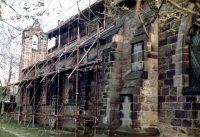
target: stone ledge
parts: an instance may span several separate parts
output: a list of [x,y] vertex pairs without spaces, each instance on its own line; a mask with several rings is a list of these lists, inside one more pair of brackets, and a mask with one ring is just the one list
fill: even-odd
[[127,128],[129,127],[125,128],[121,127],[119,128],[115,131],[113,132],[116,134],[126,136],[131,136],[129,135],[133,136],[131,135],[140,136],[144,136],[142,137],[149,136],[156,136],[160,134],[159,130],[156,128]]

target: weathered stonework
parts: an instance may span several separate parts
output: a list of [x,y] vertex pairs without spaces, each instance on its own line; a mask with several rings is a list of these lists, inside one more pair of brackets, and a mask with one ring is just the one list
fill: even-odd
[[[186,95],[184,90],[189,87],[189,65],[190,61],[189,57],[189,46],[186,41],[188,34],[189,27],[191,27],[192,16],[193,15],[189,14],[180,20],[171,19],[170,21],[159,26],[160,30],[159,35],[161,35],[159,42],[159,69],[158,67],[159,73],[158,79],[159,85],[158,95],[159,123],[159,127],[161,132],[161,136],[181,136],[185,137],[189,136],[194,137],[199,137],[199,130],[196,125],[199,118],[198,113],[199,113],[197,97],[198,98],[200,97],[197,95],[192,95],[192,91],[188,91]],[[176,29],[175,33],[172,34],[168,33],[172,29]],[[192,4],[187,7],[192,9],[193,5]]]
[[[72,70],[76,67],[76,47],[75,37],[60,47],[53,49],[46,54],[46,38],[37,25],[30,31],[25,30],[24,34],[23,53],[29,52],[30,41],[29,34],[41,34],[45,46],[41,49],[42,55],[46,57],[46,60],[42,61],[43,57],[39,58],[40,62],[36,63],[35,56],[38,56],[39,52],[31,51],[31,56],[22,55],[22,66],[27,67],[22,72],[25,83],[21,85],[20,98],[21,96],[22,115],[18,118],[25,123],[31,120],[37,123],[45,124],[53,128],[58,128],[75,129],[77,124],[75,120],[77,115],[81,118],[78,123],[80,129],[84,129],[86,132],[93,127],[107,134],[109,133],[115,136],[122,136],[126,133],[129,136],[180,137],[188,137],[186,136],[199,137],[200,121],[200,95],[195,89],[190,87],[190,77],[189,73],[190,65],[190,45],[188,42],[188,30],[191,25],[192,16],[188,15],[179,20],[172,18],[164,22],[156,19],[152,23],[154,12],[147,8],[144,8],[149,15],[142,15],[148,34],[144,31],[144,27],[134,19],[134,14],[119,15],[117,19],[106,26],[100,28],[102,33],[98,43],[93,44],[95,38],[97,33],[95,29],[88,35],[82,34],[80,49],[80,58],[83,58],[88,48],[93,45],[79,66],[78,100],[76,100],[76,73],[71,74]],[[50,114],[49,119],[44,117],[36,118],[31,115],[29,116],[24,113],[33,113],[35,109],[38,114],[42,113],[46,115]],[[34,84],[38,86],[39,92],[36,94],[35,105],[39,107],[34,108],[31,99],[33,95]],[[37,65],[28,73],[28,66],[35,63]],[[66,32],[61,35],[62,39],[67,36]],[[58,34],[58,28],[52,31]],[[32,62],[27,65],[27,59]],[[66,26],[64,26],[63,31],[66,31]],[[26,79],[35,77],[35,79]],[[68,80],[69,75],[71,76]],[[77,102],[78,108],[76,106]]]
[[[42,30],[38,21],[36,21],[31,27],[26,29],[23,33],[22,48],[22,53],[21,62],[22,62],[20,66],[21,70],[22,70],[35,64],[40,61],[42,61],[46,58],[47,52],[47,45],[48,39],[47,41],[47,36]],[[32,39],[33,35],[36,35],[38,38],[38,49],[36,50],[32,48]],[[23,77],[21,73],[20,75],[20,79],[22,79],[24,76]]]

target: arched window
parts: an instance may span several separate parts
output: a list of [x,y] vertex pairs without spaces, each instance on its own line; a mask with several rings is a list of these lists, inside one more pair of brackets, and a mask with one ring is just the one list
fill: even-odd
[[37,50],[39,49],[39,40],[38,36],[34,35],[32,37],[32,49]]

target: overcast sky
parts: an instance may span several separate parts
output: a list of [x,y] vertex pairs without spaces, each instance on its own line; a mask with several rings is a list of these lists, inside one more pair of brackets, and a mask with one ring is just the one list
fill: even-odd
[[[43,21],[43,27],[46,32],[47,30],[55,28],[58,24],[58,20],[60,20],[64,21],[68,19],[70,17],[78,13],[77,2],[77,0],[45,0],[45,7],[48,7],[49,5],[49,9],[47,11],[47,16]],[[90,4],[92,4],[98,0],[78,0],[78,5],[81,11],[82,10],[86,8],[89,7]]]
[[[98,0],[5,0],[6,2],[7,3],[13,7],[13,9],[12,10],[9,6],[5,5],[2,6],[3,10],[3,15],[2,15],[5,20],[14,26],[17,27],[25,28],[32,25],[33,24],[33,20],[25,17],[21,18],[16,18],[17,13],[18,13],[23,16],[29,15],[30,16],[34,16],[41,21],[44,31],[48,31],[51,29],[55,28],[58,24],[58,20],[66,21],[68,18],[78,13],[77,2],[80,9],[81,10],[85,9],[85,8],[89,7],[90,4],[92,4]],[[43,13],[43,15],[38,17],[37,13]],[[41,2],[45,4],[43,5],[37,4]]]

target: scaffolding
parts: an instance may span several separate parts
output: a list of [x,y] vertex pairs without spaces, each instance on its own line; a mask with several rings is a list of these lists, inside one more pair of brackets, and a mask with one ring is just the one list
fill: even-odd
[[[21,98],[25,100],[25,106],[23,100],[20,100],[17,113],[17,106],[11,113],[11,118],[18,114],[18,122],[20,126],[23,122],[26,127],[29,127],[32,121],[32,127],[35,128],[35,118],[43,118],[45,122],[47,120],[53,119],[56,131],[59,129],[59,121],[67,119],[74,119],[75,123],[75,137],[77,137],[79,132],[78,129],[80,120],[85,122],[88,121],[94,122],[95,127],[97,123],[99,112],[99,86],[100,88],[99,79],[99,64],[101,63],[99,49],[100,51],[100,41],[101,35],[113,27],[113,25],[109,27],[105,28],[105,16],[104,19],[102,31],[99,26],[99,20],[96,26],[96,33],[81,43],[80,38],[80,12],[79,10],[78,18],[78,22],[77,39],[76,48],[73,49],[68,57],[65,56],[65,60],[66,62],[70,60],[76,50],[76,64],[74,68],[69,68],[61,69],[60,67],[54,72],[50,72],[46,71],[42,76],[36,76],[36,68],[40,65],[36,64],[29,68],[24,77],[20,82],[16,83],[19,87],[18,94]],[[81,116],[79,112],[79,101],[78,103],[79,95],[79,73],[81,72],[81,68],[87,68],[89,67],[96,72],[95,77],[95,104],[94,108],[95,112],[95,115],[89,116]],[[74,74],[76,77],[76,84],[75,93],[76,97],[75,100],[76,111],[75,115],[64,115],[64,100],[60,98],[60,78],[63,77],[59,74],[63,73],[67,74],[67,70],[69,72],[67,76],[67,82]],[[56,111],[53,115],[52,113],[47,114],[47,92],[49,84],[56,79],[57,79],[56,102],[55,106]],[[41,105],[42,101],[36,103],[36,96],[40,89],[43,81],[45,84],[45,91],[46,97],[44,107],[45,108],[44,113],[38,113],[37,111]],[[82,64],[83,60],[95,46],[96,44],[97,54],[96,60]],[[92,38],[94,40],[87,50],[83,55],[80,59],[80,46]],[[61,57],[68,52],[67,50],[61,53],[55,61],[54,64],[55,64],[61,61]],[[33,87],[33,94],[32,98],[28,100],[28,91],[32,85]],[[60,28],[60,23],[59,26],[59,44],[58,46],[60,50],[61,45]],[[50,61],[54,58],[51,58],[41,62],[45,65]],[[52,112],[52,98],[51,94],[50,103],[50,112]],[[28,78],[32,70],[34,70],[34,77]],[[32,111],[28,113],[28,104],[32,107]],[[21,112],[21,107],[24,107],[26,111]],[[69,89],[66,96],[69,97]],[[67,38],[69,41],[69,34]],[[63,132],[63,125],[61,128]],[[46,126],[44,123],[44,129]],[[25,86],[25,91],[23,90]],[[68,34],[70,33],[68,30]],[[89,14],[90,17],[90,11]],[[25,92],[25,96],[24,93],[22,93]],[[96,134],[96,128],[95,129]]]

